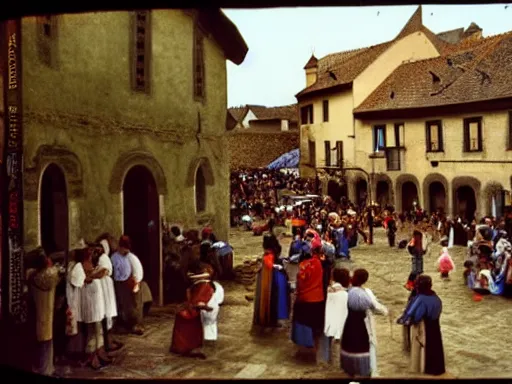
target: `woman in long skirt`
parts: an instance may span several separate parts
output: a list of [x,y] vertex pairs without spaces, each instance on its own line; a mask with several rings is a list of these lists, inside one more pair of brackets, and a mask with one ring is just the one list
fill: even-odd
[[281,247],[276,237],[271,234],[266,234],[263,239],[263,243],[264,253],[262,266],[257,276],[254,306],[253,324],[262,327],[272,327],[279,326],[280,322],[289,318],[290,299],[288,281],[286,273],[279,258],[281,251]]
[[349,291],[348,296],[348,314],[343,333],[341,344],[341,353],[340,360],[342,369],[351,376],[364,376],[369,377],[377,374],[376,353],[376,332],[372,317],[372,313],[383,314],[387,314],[387,309],[379,303],[371,291],[363,286],[367,281],[370,274],[364,269],[359,269],[354,272],[352,280],[352,287]]
[[187,290],[187,301],[183,309],[177,312],[173,330],[170,352],[185,356],[192,357],[207,358],[204,354],[198,351],[203,345],[204,337],[203,325],[200,312],[201,310],[210,311],[214,310],[208,304],[214,294],[214,286],[211,280],[213,273],[211,266],[203,264],[198,260],[191,263],[189,278],[191,282],[191,286]]
[[445,363],[442,336],[440,328],[440,317],[442,310],[442,301],[432,289],[432,279],[426,275],[418,276],[417,288],[418,294],[413,300],[411,304],[403,315],[404,323],[411,326],[410,334],[411,346],[411,371],[419,373],[424,373],[432,375],[440,375],[445,373]]
[[299,266],[299,272],[297,276],[296,299],[294,306],[293,312],[292,333],[291,337],[293,342],[300,347],[318,350],[319,342],[324,330],[325,303],[324,282],[323,269],[321,259],[321,254],[322,244],[319,235],[315,232],[316,236],[309,240],[310,247],[310,253],[304,255],[304,257]]

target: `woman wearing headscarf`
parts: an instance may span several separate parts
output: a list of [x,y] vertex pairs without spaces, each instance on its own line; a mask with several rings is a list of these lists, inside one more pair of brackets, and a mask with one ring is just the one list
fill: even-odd
[[352,376],[378,376],[377,363],[377,355],[376,351],[377,343],[376,327],[373,318],[373,314],[387,315],[388,311],[386,307],[381,304],[370,289],[362,286],[367,282],[369,275],[365,269],[358,269],[354,271],[352,282],[352,287],[349,291],[348,296],[348,315],[345,324],[341,341],[341,368],[348,374]]
[[433,375],[440,375],[445,373],[445,363],[442,336],[440,328],[440,316],[442,312],[442,301],[432,289],[432,279],[427,275],[422,275],[418,277],[417,286],[417,294],[402,316],[402,322],[406,325],[410,326],[411,354],[411,369],[415,372]]
[[289,292],[288,279],[280,258],[281,251],[281,247],[277,238],[271,234],[265,234],[263,240],[263,246],[264,252],[261,269],[259,271],[256,280],[256,288],[254,306],[253,324],[262,327],[270,327],[279,326],[280,322],[289,318],[290,298]]
[[323,335],[325,310],[324,268],[322,267],[321,254],[322,244],[320,238],[316,232],[311,230],[306,237],[306,240],[309,244],[309,253],[304,254],[304,258],[299,265],[299,272],[297,276],[296,291],[296,298],[293,311],[292,333],[291,337],[293,342],[300,347],[311,348],[317,350],[320,337]]

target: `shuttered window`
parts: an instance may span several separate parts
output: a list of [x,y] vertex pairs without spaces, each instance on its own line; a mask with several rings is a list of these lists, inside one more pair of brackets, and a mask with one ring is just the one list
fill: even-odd
[[204,37],[203,33],[198,25],[196,23],[194,34],[194,47],[193,45],[194,53],[193,61],[194,69],[193,67],[194,75],[194,97],[196,100],[203,101],[205,94],[205,71],[204,48]]
[[331,165],[331,154],[330,145],[330,141],[324,141],[325,160],[325,166],[330,167]]
[[343,150],[343,141],[336,141],[336,148],[337,166],[342,168],[343,166],[344,155]]
[[150,11],[139,11],[134,12],[133,23],[133,32],[132,83],[133,89],[138,92],[149,93],[150,89],[150,73],[151,45],[151,25],[150,21],[151,15]]

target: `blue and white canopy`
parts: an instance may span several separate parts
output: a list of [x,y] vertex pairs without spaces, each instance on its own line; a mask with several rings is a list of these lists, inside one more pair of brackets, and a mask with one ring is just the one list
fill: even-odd
[[299,168],[300,154],[300,149],[295,149],[291,151],[282,155],[270,163],[267,167],[269,169],[296,168]]

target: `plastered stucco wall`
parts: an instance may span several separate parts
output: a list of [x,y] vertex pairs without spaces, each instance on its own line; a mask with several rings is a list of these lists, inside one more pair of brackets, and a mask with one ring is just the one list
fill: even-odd
[[[474,113],[469,115],[427,117],[429,118],[400,121],[356,121],[357,130],[356,143],[356,162],[366,169],[372,170],[376,173],[385,173],[391,179],[395,189],[399,188],[396,180],[413,180],[419,187],[420,202],[424,207],[427,203],[429,182],[442,181],[446,184],[449,212],[454,210],[453,189],[462,184],[469,184],[475,188],[479,185],[477,192],[477,216],[490,214],[489,196],[487,190],[494,184],[499,184],[506,190],[511,190],[512,163],[484,163],[484,161],[512,161],[512,151],[507,149],[509,124],[507,111],[500,111],[492,113]],[[388,146],[394,145],[391,133],[395,123],[404,123],[404,137],[402,138],[405,148],[403,153],[400,171],[388,171],[385,157],[372,159],[368,156],[373,152],[373,126],[377,125],[386,124],[387,132]],[[463,119],[472,117],[482,117],[483,152],[467,153],[463,151]],[[425,122],[430,120],[442,120],[443,130],[444,152],[432,153],[426,153],[426,135]],[[431,161],[441,161],[436,168],[432,166]],[[396,190],[395,196],[400,200],[400,191]],[[457,162],[442,163],[443,160]],[[396,201],[396,206],[400,207],[400,201]]]
[[[152,11],[151,93],[147,95],[132,92],[130,80],[130,14],[126,12],[94,13],[58,16],[58,45],[56,67],[48,67],[39,60],[36,41],[37,25],[34,18],[24,18],[22,28],[23,84],[25,168],[36,168],[52,157],[35,158],[41,146],[64,149],[74,155],[81,171],[80,178],[64,173],[68,182],[82,183],[83,194],[70,200],[70,245],[82,237],[92,239],[106,230],[120,236],[122,222],[122,200],[119,192],[114,193],[108,188],[113,179],[122,179],[132,165],[143,164],[151,170],[161,191],[165,191],[163,198],[163,210],[168,221],[181,223],[188,227],[195,227],[200,222],[211,221],[219,238],[227,240],[229,228],[229,155],[221,149],[226,146],[225,131],[226,105],[226,60],[218,44],[209,37],[205,37],[205,77],[206,95],[204,103],[193,100],[193,19],[180,10]],[[208,159],[214,184],[207,187],[207,211],[201,215],[195,215],[194,187],[188,183],[190,170],[195,168],[200,158]],[[39,237],[38,201],[25,200],[25,232],[27,248],[38,245]],[[114,166],[120,159],[125,159],[123,171]],[[33,188],[37,181],[27,180],[27,189]],[[201,134],[197,134],[200,125]]]

